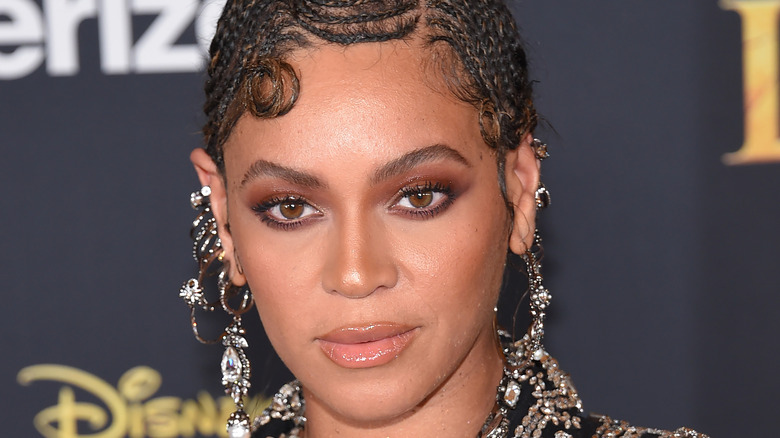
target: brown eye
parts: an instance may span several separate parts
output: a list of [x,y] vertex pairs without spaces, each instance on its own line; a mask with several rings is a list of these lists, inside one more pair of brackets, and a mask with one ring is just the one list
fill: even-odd
[[264,222],[273,228],[286,231],[291,230],[308,223],[312,219],[323,216],[321,212],[304,199],[296,196],[284,196],[270,199],[252,207],[252,209],[259,217]]
[[289,220],[297,219],[301,217],[304,211],[304,204],[301,202],[292,202],[288,201],[279,205],[279,210],[282,216],[286,219],[291,219]]
[[423,208],[428,207],[432,203],[434,196],[433,192],[429,190],[419,191],[408,196],[409,202],[410,205],[415,208]]

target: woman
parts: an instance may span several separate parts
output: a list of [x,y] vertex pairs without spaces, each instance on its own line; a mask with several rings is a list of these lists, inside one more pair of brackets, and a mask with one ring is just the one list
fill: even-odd
[[[227,423],[230,436],[336,436],[559,437],[625,436],[703,437],[687,429],[669,432],[638,428],[604,417],[587,417],[571,382],[542,347],[543,319],[550,296],[541,284],[534,211],[550,201],[539,179],[540,161],[547,156],[546,147],[531,136],[537,122],[524,53],[510,13],[501,1],[388,1],[352,0],[243,1],[228,1],[211,48],[206,106],[205,147],[190,155],[204,189],[193,194],[193,205],[204,210],[195,222],[196,258],[200,263],[200,277],[187,282],[180,293],[192,308],[216,308],[203,297],[202,278],[219,268],[220,305],[235,317],[223,336],[223,383],[239,407]],[[250,383],[240,316],[255,302],[273,348],[298,380],[283,387],[265,413],[251,420],[244,411],[241,399]],[[495,313],[508,251],[521,255],[528,265],[532,324],[526,337],[514,343],[495,329]]]

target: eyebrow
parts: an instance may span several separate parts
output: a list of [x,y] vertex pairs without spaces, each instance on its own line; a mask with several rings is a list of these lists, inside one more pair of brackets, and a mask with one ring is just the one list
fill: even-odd
[[469,168],[471,165],[459,152],[452,148],[443,144],[435,144],[408,153],[381,166],[375,173],[372,179],[372,184],[375,184],[406,172],[423,163],[445,159],[452,160],[462,164]]
[[[385,164],[376,170],[372,179],[372,184],[378,183],[408,171],[423,163],[445,159],[453,160],[467,167],[472,166],[457,150],[442,144],[435,144],[408,153]],[[263,177],[274,177],[282,179],[296,185],[309,188],[325,188],[326,184],[313,175],[261,159],[254,162],[245,173],[240,184],[241,188],[252,180]]]
[[326,185],[316,177],[307,173],[303,172],[271,162],[262,159],[253,163],[246,172],[241,182],[240,186],[242,187],[252,180],[261,177],[274,177],[282,179],[296,185],[309,188],[324,188]]

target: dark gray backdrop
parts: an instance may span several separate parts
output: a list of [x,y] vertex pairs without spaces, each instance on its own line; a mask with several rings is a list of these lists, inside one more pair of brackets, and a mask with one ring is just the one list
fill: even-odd
[[[780,239],[780,163],[743,166],[724,166],[721,155],[737,150],[744,140],[740,17],[707,0],[519,1],[512,6],[526,38],[537,84],[538,106],[550,125],[538,133],[548,141],[553,157],[544,164],[543,177],[553,195],[553,206],[540,218],[547,252],[546,282],[554,297],[547,338],[548,349],[574,377],[587,409],[640,424],[667,428],[688,425],[717,437],[762,436],[774,430],[780,356],[774,340],[779,331]],[[95,18],[78,26],[79,72],[59,77],[41,67],[21,78],[0,80],[0,130],[4,241],[1,253],[5,303],[0,328],[3,335],[2,390],[4,397],[0,436],[40,436],[32,424],[37,413],[57,404],[65,383],[45,380],[21,386],[16,373],[28,366],[47,363],[65,365],[91,373],[115,387],[122,373],[141,364],[161,372],[162,386],[152,395],[193,399],[202,388],[218,397],[218,347],[204,347],[192,340],[185,307],[177,295],[180,282],[194,273],[187,232],[192,217],[187,194],[198,186],[186,155],[199,141],[202,72],[105,74],[101,68],[99,41],[106,41]],[[261,334],[258,322],[250,322],[255,392],[269,391],[286,377]],[[2,13],[3,4],[26,2],[41,10],[40,0],[0,0],[0,54],[9,55],[20,45],[1,38],[11,15]],[[156,15],[147,11],[131,20],[135,41],[152,25]],[[197,29],[191,24],[176,44],[193,45]],[[76,401],[102,406],[89,392],[76,388]],[[78,437],[97,434],[82,422]],[[143,430],[130,430],[127,436],[147,436]]]

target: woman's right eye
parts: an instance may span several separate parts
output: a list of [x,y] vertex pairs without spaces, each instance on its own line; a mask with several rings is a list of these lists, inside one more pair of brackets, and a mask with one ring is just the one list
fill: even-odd
[[321,215],[321,212],[301,198],[291,196],[281,198],[274,198],[255,205],[252,209],[260,218],[270,226],[286,230],[302,225],[306,220],[315,216]]

